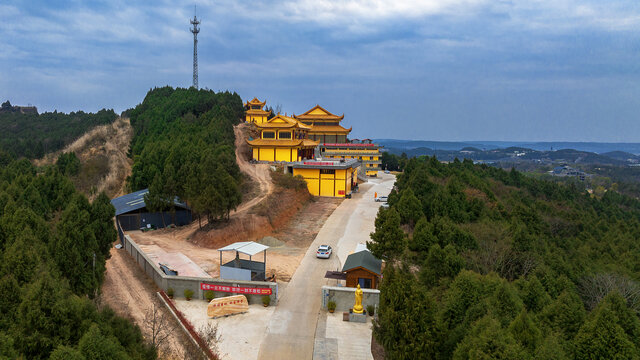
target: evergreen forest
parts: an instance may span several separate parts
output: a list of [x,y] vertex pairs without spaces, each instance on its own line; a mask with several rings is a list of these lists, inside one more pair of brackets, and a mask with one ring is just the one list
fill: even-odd
[[[112,110],[103,109],[95,113],[87,113],[80,111],[67,114],[55,111],[40,114],[34,113],[22,113],[18,111],[0,111],[0,148],[15,157],[39,158],[50,152],[58,151],[75,140],[93,127],[111,123],[117,118],[117,114]],[[11,108],[9,105],[3,108]]]
[[572,184],[560,184],[524,176],[520,172],[473,164],[470,160],[442,164],[434,157],[408,158],[389,198],[390,209],[379,209],[369,247],[373,254],[386,260],[381,287],[379,318],[374,327],[374,336],[383,347],[388,359],[640,359],[640,285],[640,201],[610,190],[601,197],[592,196]]
[[216,93],[210,90],[163,87],[150,90],[142,103],[127,111],[135,132],[131,147],[131,155],[134,160],[132,174],[128,180],[128,187],[133,191],[149,188],[150,192],[144,199],[151,211],[171,210],[173,200],[177,197],[185,201],[196,214],[205,216],[210,220],[228,218],[231,210],[235,209],[242,199],[240,188],[242,177],[235,158],[234,134],[233,125],[238,124],[244,115],[242,100],[236,93],[224,92]]
[[156,359],[155,349],[146,344],[139,329],[124,318],[116,316],[112,310],[95,304],[105,272],[105,263],[111,247],[117,236],[113,223],[115,211],[108,197],[102,192],[91,204],[85,196],[76,191],[64,172],[73,171],[73,158],[62,156],[59,164],[47,168],[39,172],[27,159],[14,160],[9,154],[0,151],[0,359]]

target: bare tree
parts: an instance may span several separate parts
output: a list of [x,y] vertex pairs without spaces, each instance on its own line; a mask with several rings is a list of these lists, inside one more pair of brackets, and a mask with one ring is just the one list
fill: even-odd
[[200,336],[211,350],[215,354],[220,358],[220,353],[218,345],[221,340],[221,336],[218,331],[218,327],[217,323],[215,324],[208,322],[207,324],[199,328],[198,332]]
[[174,327],[167,314],[154,302],[153,306],[147,310],[143,324],[144,331],[149,337],[152,346],[160,352],[168,352],[168,339],[174,332]]
[[636,282],[624,276],[610,273],[598,274],[589,277],[585,277],[579,284],[579,291],[587,309],[591,310],[595,308],[602,299],[607,296],[610,292],[615,291],[619,293],[626,301],[629,308],[638,313],[640,312],[640,285]]
[[181,358],[187,360],[209,360],[212,353],[215,358],[220,359],[224,356],[220,354],[218,345],[221,339],[221,335],[219,334],[217,324],[206,323],[208,324],[201,327],[197,330],[199,336],[209,348],[211,352],[208,354],[199,346],[192,341],[188,341],[184,344],[183,353]]

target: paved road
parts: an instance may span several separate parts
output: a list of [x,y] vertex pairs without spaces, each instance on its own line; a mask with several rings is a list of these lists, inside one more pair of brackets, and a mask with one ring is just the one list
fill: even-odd
[[[312,359],[317,321],[321,305],[321,286],[328,282],[324,277],[325,271],[338,269],[348,254],[354,250],[357,243],[367,241],[374,228],[374,221],[380,204],[373,201],[374,192],[384,195],[389,193],[395,180],[395,176],[383,174],[381,178],[372,180],[361,186],[361,192],[344,201],[327,220],[309,248],[278,303],[267,327],[267,333],[262,342],[259,353],[258,359]],[[332,245],[335,254],[328,260],[316,259],[315,254],[317,247],[322,244]]]

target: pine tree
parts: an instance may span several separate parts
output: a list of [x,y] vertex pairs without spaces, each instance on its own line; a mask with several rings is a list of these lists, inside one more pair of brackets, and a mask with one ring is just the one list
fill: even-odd
[[391,208],[384,212],[385,219],[380,222],[376,222],[376,231],[370,235],[373,241],[367,243],[367,246],[374,256],[384,259],[390,259],[395,258],[404,252],[405,244],[405,237],[404,233],[400,227],[400,216],[394,208]]
[[402,191],[400,198],[396,206],[397,210],[400,215],[402,225],[403,224],[407,224],[412,227],[423,216],[422,209],[422,205],[411,189],[407,188],[408,189]]

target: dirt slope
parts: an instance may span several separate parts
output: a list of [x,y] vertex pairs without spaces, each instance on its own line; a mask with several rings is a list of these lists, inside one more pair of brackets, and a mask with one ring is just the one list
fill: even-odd
[[269,165],[265,164],[250,164],[248,161],[251,155],[251,150],[246,142],[249,124],[245,123],[234,126],[236,152],[236,160],[241,171],[250,177],[259,184],[260,190],[260,195],[250,200],[239,205],[235,212],[236,214],[247,210],[258,204],[273,192],[274,186],[269,173]]
[[85,134],[62,150],[54,153],[50,153],[41,159],[34,160],[34,164],[38,166],[53,164],[61,152],[73,152],[80,159],[82,166],[79,174],[72,179],[76,188],[86,194],[90,199],[103,190],[112,198],[123,194],[126,177],[130,174],[132,162],[127,156],[129,145],[133,136],[133,131],[128,118],[118,118],[114,123],[96,127]]

